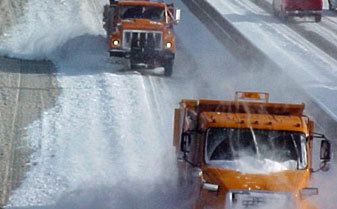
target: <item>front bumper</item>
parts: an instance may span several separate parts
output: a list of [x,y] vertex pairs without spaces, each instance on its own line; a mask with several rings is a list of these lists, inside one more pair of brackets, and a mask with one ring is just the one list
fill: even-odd
[[126,57],[130,56],[131,53],[127,51],[118,49],[112,49],[108,52],[110,52],[110,56],[119,57]]
[[294,196],[292,193],[282,192],[271,191],[259,190],[234,190],[229,191],[226,196],[225,204],[225,208],[231,209],[240,208],[275,208],[273,207],[279,208],[294,209],[296,208],[296,204]]
[[112,49],[108,52],[110,52],[110,56],[127,58],[146,59],[154,59],[173,60],[175,57],[175,53],[169,50],[163,50],[159,51],[153,50],[145,51],[147,50],[131,50],[131,51],[120,49]]

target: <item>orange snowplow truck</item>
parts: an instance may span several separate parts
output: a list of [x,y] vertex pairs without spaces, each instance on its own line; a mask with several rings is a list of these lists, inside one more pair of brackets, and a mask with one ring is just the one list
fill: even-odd
[[312,158],[313,140],[317,138],[321,141],[320,157],[322,161],[319,170],[328,170],[330,157],[330,142],[322,135],[314,134],[314,122],[307,116],[303,114],[304,104],[291,104],[269,103],[269,94],[257,92],[236,92],[235,101],[197,100],[181,100],[180,108],[175,110],[174,129],[174,138],[173,143],[176,148],[178,159],[178,168],[179,172],[178,183],[190,192],[189,196],[193,197],[193,208],[250,209],[270,208],[277,209],[309,209],[317,208],[308,203],[308,196],[318,194],[318,188],[310,188],[309,184],[311,173],[315,172],[312,168]]
[[121,57],[130,59],[131,68],[147,68],[164,67],[164,74],[169,77],[172,74],[175,55],[176,43],[174,31],[174,25],[180,22],[180,9],[175,9],[173,4],[168,4],[161,2],[154,2],[147,0],[135,0],[131,1],[123,0],[120,1],[110,1],[110,5],[105,5],[103,17],[104,27],[107,32],[107,37],[109,41],[110,52],[110,56]]

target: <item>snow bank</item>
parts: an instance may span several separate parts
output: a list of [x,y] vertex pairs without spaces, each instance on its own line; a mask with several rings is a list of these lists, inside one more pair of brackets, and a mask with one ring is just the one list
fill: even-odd
[[19,17],[23,15],[25,6],[27,2],[27,0],[1,0],[0,3],[0,35],[3,35],[8,29],[11,25],[13,25],[18,22],[20,18]]
[[[103,33],[100,21],[93,10],[96,8],[91,1],[86,1],[76,0],[72,1],[58,0],[31,0],[27,3],[25,12],[19,24],[15,25],[0,42],[0,55],[5,56],[27,59],[46,59],[50,58],[57,48],[63,45],[68,40],[84,34],[98,34]],[[106,1],[100,1],[102,5]]]
[[58,67],[58,81],[62,92],[55,107],[44,113],[39,121],[35,121],[27,130],[27,139],[36,151],[31,158],[32,168],[26,175],[19,189],[15,190],[10,198],[9,206],[21,207],[28,206],[39,206],[63,209],[68,208],[94,209],[105,208],[172,208],[181,196],[176,193],[176,185],[174,181],[175,159],[174,152],[169,153],[168,149],[173,149],[171,145],[171,130],[166,127],[163,134],[155,118],[151,99],[148,94],[143,77],[136,73],[118,75],[119,66],[110,63],[100,15],[100,9],[106,1],[56,0],[51,4],[51,0],[30,0],[25,24],[13,28],[6,40],[0,47],[1,54],[26,59],[51,59]]

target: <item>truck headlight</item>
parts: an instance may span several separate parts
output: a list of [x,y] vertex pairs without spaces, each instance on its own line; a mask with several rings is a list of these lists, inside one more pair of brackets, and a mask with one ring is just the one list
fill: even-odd
[[172,47],[172,43],[171,42],[167,42],[166,44],[166,48],[171,48]]
[[118,40],[114,40],[113,43],[114,46],[118,46],[119,45],[119,41]]

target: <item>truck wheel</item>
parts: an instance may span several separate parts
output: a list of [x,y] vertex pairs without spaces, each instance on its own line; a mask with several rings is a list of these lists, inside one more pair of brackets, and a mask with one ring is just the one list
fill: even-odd
[[315,22],[320,22],[322,17],[321,15],[317,15],[316,17],[315,15]]
[[132,60],[130,60],[130,68],[131,70],[135,70],[139,68],[137,64],[138,64],[138,63]]
[[289,18],[290,17],[286,15],[285,12],[282,12],[280,16],[282,21],[285,22],[287,22]]
[[173,71],[173,62],[171,61],[166,61],[164,65],[164,75],[167,76],[171,76]]
[[279,17],[279,13],[275,7],[275,5],[274,0],[272,3],[273,13],[275,17]]
[[282,7],[280,12],[279,15],[282,21],[287,22],[289,17],[286,13],[285,9]]
[[136,62],[132,59],[130,59],[129,62],[129,66],[130,70],[134,70],[136,67]]

